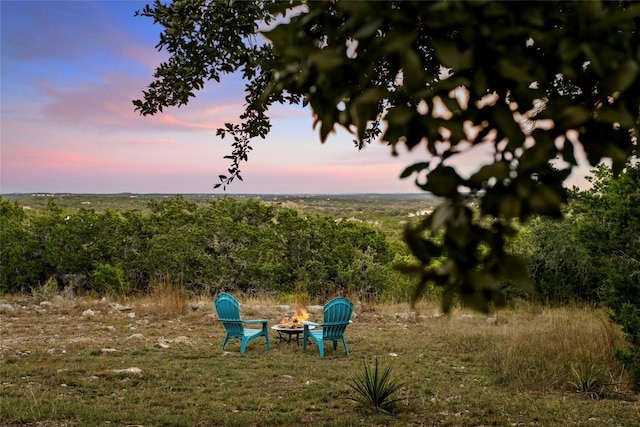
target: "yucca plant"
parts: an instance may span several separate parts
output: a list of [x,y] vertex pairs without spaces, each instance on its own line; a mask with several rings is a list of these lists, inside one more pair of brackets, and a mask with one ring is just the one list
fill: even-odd
[[392,397],[398,390],[402,388],[405,384],[397,379],[392,377],[392,364],[389,363],[381,369],[376,356],[373,369],[365,360],[363,369],[358,375],[353,378],[349,386],[357,392],[357,396],[353,400],[361,402],[365,406],[372,408],[376,411],[388,414],[392,412],[395,402],[402,400],[401,398],[395,399]]
[[604,380],[603,375],[603,369],[593,362],[581,369],[577,369],[572,363],[571,367],[573,379],[568,382],[578,393],[584,393],[594,399],[597,399],[605,393],[607,387],[612,384]]

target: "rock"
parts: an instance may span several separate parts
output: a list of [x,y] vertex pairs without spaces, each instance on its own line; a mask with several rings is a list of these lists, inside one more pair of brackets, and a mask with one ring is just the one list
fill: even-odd
[[133,308],[132,306],[125,306],[118,304],[120,303],[115,303],[111,305],[113,306],[112,307],[117,310],[122,312],[126,311],[130,311],[134,309]]
[[409,319],[413,317],[414,315],[413,313],[409,313],[405,312],[403,313],[395,313],[394,316],[398,319]]
[[194,304],[190,304],[190,310],[193,311],[203,310],[206,306],[206,303],[202,301],[200,301]]
[[112,370],[112,372],[116,374],[135,375],[140,375],[142,374],[142,370],[140,368],[136,367],[131,367],[129,368],[116,370]]
[[82,313],[82,317],[90,317],[95,315],[95,312],[91,309],[87,309]]
[[1,305],[0,303],[0,311],[1,311],[5,310],[10,312],[14,311],[14,307],[10,304],[6,303],[2,303]]
[[139,333],[135,333],[137,334],[133,334],[127,338],[127,340],[132,339],[144,339],[144,335]]

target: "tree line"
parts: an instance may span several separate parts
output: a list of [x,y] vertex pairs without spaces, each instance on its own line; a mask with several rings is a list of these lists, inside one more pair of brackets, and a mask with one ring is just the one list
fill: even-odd
[[63,211],[51,200],[44,210],[33,213],[27,212],[16,202],[0,199],[1,218],[0,289],[2,293],[28,292],[54,277],[61,288],[72,285],[77,291],[126,295],[148,292],[155,283],[166,283],[183,286],[190,294],[214,294],[221,291],[252,293],[278,292],[283,293],[304,292],[314,298],[333,293],[355,292],[369,298],[380,295],[399,275],[389,268],[394,256],[384,234],[370,226],[352,221],[338,221],[326,215],[302,215],[296,210],[269,205],[253,200],[241,201],[228,197],[203,205],[178,197],[150,201],[147,214],[136,210],[98,212],[84,207],[71,212]]

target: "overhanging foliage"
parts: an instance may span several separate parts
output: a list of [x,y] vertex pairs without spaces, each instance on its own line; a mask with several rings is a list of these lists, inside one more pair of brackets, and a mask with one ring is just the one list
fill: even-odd
[[[159,0],[141,12],[165,27],[157,48],[167,48],[172,58],[160,66],[143,100],[133,101],[138,112],[152,115],[167,106],[184,104],[209,79],[218,80],[220,73],[242,72],[247,81],[247,107],[240,124],[227,124],[218,135],[233,134],[232,165],[217,186],[225,186],[240,175],[239,163],[247,160],[251,137],[265,136],[269,129],[268,108],[272,103],[301,101],[312,108],[322,141],[338,126],[352,132],[359,147],[381,136],[395,155],[401,148],[424,150],[426,160],[407,167],[400,177],[417,176],[415,185],[445,199],[441,207],[420,225],[406,229],[406,240],[420,264],[405,269],[419,276],[417,298],[430,282],[445,287],[443,306],[447,311],[459,296],[468,305],[486,312],[503,301],[499,284],[504,279],[527,285],[525,261],[506,252],[505,240],[513,234],[512,219],[526,220],[534,214],[559,217],[567,196],[564,183],[577,162],[575,153],[583,150],[592,166],[609,158],[617,175],[637,147],[639,124],[640,5],[632,2],[505,2],[483,1],[437,2],[407,1],[365,2],[338,1],[246,2],[195,0],[162,4]],[[468,176],[461,176],[451,162],[461,154],[481,147],[491,154],[489,161]],[[276,26],[265,34],[272,44],[256,46],[252,43],[262,21]],[[434,265],[434,260],[444,256],[447,262]],[[479,215],[468,206],[477,202]],[[273,21],[282,14],[287,20]]]

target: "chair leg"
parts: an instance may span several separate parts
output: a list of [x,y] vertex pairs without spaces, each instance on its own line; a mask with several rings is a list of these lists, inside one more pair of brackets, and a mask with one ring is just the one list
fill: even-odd
[[245,351],[248,343],[250,341],[246,338],[242,338],[241,343],[240,353],[243,354],[244,354]]
[[229,339],[229,338],[228,334],[224,339],[222,345],[222,350],[224,351],[226,345]]
[[324,357],[324,341],[320,340],[317,344],[318,344],[318,346],[320,357]]
[[267,350],[270,351],[270,341],[269,332],[266,324],[263,324],[263,328],[262,329],[265,337]]
[[345,353],[348,357],[350,353],[349,352],[348,346],[345,339],[343,338],[342,337],[342,341],[345,352]]

